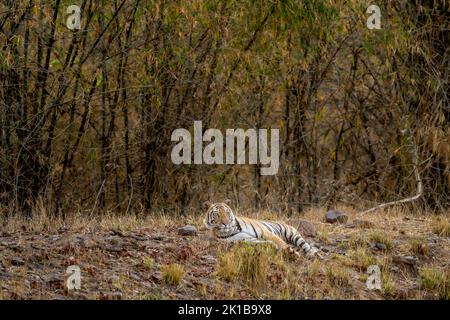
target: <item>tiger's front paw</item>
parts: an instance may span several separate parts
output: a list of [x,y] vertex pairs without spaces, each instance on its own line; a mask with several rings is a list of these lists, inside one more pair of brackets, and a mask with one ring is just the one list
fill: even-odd
[[316,258],[323,259],[323,256],[320,254],[318,249],[314,247],[311,247],[311,250],[306,253],[306,257],[309,259],[314,259]]
[[287,257],[290,259],[295,260],[299,258],[300,256],[300,255],[297,251],[290,247],[287,247],[285,251],[287,253]]

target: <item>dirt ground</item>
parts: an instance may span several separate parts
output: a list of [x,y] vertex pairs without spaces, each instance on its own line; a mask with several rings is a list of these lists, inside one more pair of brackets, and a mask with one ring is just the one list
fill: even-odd
[[[100,220],[75,217],[64,222],[37,216],[32,222],[17,219],[4,220],[0,228],[0,299],[299,299],[450,299],[450,237],[450,221],[448,216],[408,215],[400,211],[385,211],[360,217],[350,212],[348,221],[343,224],[331,224],[324,222],[324,210],[311,210],[304,215],[288,220],[293,225],[305,224],[308,231],[304,238],[320,247],[323,260],[309,260],[290,256],[262,246],[225,245],[211,237],[201,222],[203,217],[176,219],[165,216],[138,218],[106,217]],[[79,266],[81,274],[81,289],[68,291],[66,284],[69,277],[65,270],[72,265]],[[370,290],[366,284],[369,276],[368,268],[374,265],[380,269],[381,288]],[[196,236],[180,236],[177,229],[187,224],[195,225],[198,231]],[[274,219],[274,214],[263,212],[256,216],[260,218]]]

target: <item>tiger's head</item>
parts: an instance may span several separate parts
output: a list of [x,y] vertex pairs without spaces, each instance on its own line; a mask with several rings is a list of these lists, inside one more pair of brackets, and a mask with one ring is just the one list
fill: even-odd
[[215,203],[210,206],[206,214],[206,217],[204,221],[206,228],[216,230],[222,230],[224,231],[231,228],[235,226],[236,222],[235,216],[231,208],[227,204],[223,203]]

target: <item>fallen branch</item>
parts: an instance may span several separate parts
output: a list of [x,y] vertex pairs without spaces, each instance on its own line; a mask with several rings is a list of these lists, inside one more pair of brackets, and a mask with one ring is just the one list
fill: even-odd
[[361,214],[361,215],[369,213],[386,207],[402,203],[405,203],[414,201],[418,199],[422,196],[423,192],[423,186],[422,182],[418,168],[418,152],[417,147],[413,139],[411,134],[410,136],[413,146],[413,157],[414,173],[416,178],[417,186],[417,192],[414,196],[399,200],[381,204],[365,211],[359,214]]

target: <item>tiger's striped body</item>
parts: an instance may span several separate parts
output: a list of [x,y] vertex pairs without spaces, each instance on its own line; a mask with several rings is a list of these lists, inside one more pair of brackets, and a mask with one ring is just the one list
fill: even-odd
[[205,221],[205,225],[208,229],[212,229],[214,234],[218,238],[230,241],[265,242],[271,242],[281,249],[284,249],[293,252],[291,246],[304,252],[308,257],[317,255],[318,250],[307,243],[295,228],[282,222],[276,222],[259,220],[248,218],[235,216],[231,209],[227,204],[222,203],[213,204],[209,209]]

